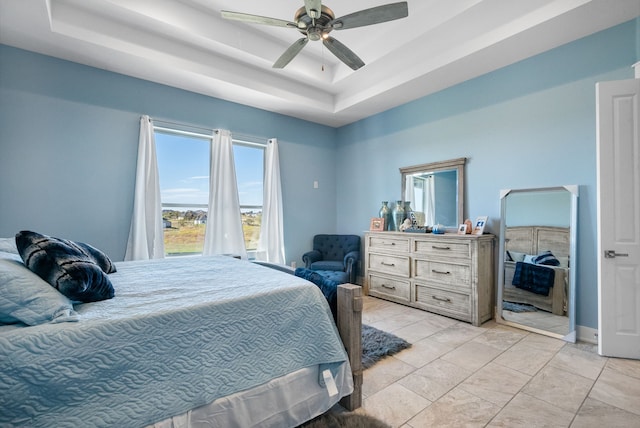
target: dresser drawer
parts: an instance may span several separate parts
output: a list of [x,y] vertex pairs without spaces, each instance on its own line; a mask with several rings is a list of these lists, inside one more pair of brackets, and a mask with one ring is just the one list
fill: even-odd
[[405,277],[409,277],[410,271],[410,260],[409,256],[372,253],[370,252],[367,256],[367,269],[392,275],[396,275]]
[[436,282],[465,290],[470,290],[471,286],[471,270],[469,264],[465,265],[428,260],[420,259],[414,259],[413,277],[418,280],[425,282]]
[[469,320],[471,315],[470,296],[468,293],[460,293],[449,290],[445,290],[416,283],[415,286],[415,302],[426,309],[435,312],[449,314],[453,315],[457,318]]
[[394,252],[399,252],[408,253],[410,246],[410,238],[394,235],[385,236],[383,235],[370,235],[368,238],[368,247],[369,251]]
[[458,241],[452,238],[451,239],[435,240],[428,240],[414,239],[412,243],[412,251],[417,254],[433,257],[453,258],[469,260],[471,257],[471,248],[469,242]]
[[410,281],[379,275],[373,273],[368,275],[369,293],[371,295],[387,298],[393,298],[393,300],[399,300],[405,302],[410,302]]

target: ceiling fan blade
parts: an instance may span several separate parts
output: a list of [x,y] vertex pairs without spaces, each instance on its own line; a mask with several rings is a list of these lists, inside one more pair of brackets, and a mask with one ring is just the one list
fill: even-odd
[[223,10],[220,15],[225,19],[234,20],[248,23],[269,25],[274,26],[298,28],[296,23],[284,20],[248,14]]
[[366,64],[352,51],[343,44],[334,38],[329,36],[323,40],[323,44],[330,51],[339,59],[344,63],[354,70],[357,70]]
[[321,0],[305,0],[305,8],[308,16],[312,18],[312,19],[316,19],[320,17],[321,13],[322,6],[321,4]]
[[284,68],[304,47],[307,43],[309,39],[305,37],[298,40],[291,45],[278,59],[272,66],[274,68]]
[[337,30],[354,28],[364,26],[376,24],[403,18],[408,17],[408,6],[407,2],[398,2],[371,8],[352,13],[332,20],[328,25]]

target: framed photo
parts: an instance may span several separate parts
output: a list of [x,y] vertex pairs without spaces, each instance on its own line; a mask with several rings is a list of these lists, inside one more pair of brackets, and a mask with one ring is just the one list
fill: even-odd
[[467,232],[467,225],[463,223],[458,226],[457,234],[460,235],[465,235]]
[[370,231],[384,231],[384,218],[371,218],[370,225]]
[[474,223],[472,233],[474,235],[482,235],[488,219],[488,216],[481,216],[477,217]]

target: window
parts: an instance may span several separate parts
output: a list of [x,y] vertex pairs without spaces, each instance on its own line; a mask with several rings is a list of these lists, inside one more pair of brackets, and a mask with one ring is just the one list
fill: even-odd
[[[154,129],[156,145],[163,215],[165,255],[172,256],[202,254],[205,230],[208,214],[209,184],[209,162],[212,137],[195,133],[156,127]],[[261,226],[263,201],[264,161],[265,145],[233,139],[234,156],[240,208],[246,249],[250,259],[257,248]]]

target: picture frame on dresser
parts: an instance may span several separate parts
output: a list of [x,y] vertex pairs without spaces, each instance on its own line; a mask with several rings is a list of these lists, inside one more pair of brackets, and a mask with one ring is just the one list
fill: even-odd
[[380,232],[385,230],[385,222],[384,218],[371,218],[370,222],[370,226],[369,230],[372,231],[378,231]]
[[460,235],[465,235],[467,232],[467,225],[463,223],[458,226],[457,234]]
[[488,216],[478,216],[475,221],[472,232],[473,235],[481,235],[485,232],[484,231],[488,218]]

